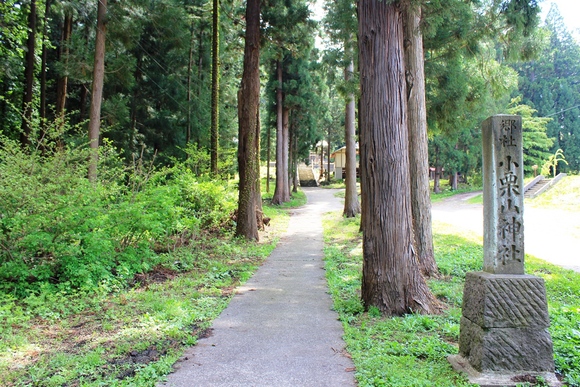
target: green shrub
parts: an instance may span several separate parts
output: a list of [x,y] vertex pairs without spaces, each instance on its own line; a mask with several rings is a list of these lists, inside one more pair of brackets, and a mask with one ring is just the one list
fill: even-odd
[[190,168],[180,165],[169,170],[155,171],[137,160],[131,168],[123,167],[117,152],[106,143],[100,148],[99,181],[92,183],[86,178],[88,151],[86,146],[54,147],[52,151],[23,150],[19,144],[6,138],[0,138],[1,147],[0,152],[0,291],[21,298],[47,291],[93,291],[102,286],[122,287],[138,273],[148,271],[160,262],[157,252],[170,250],[185,243],[196,234],[204,230],[220,231],[231,229],[231,218],[235,205],[235,190],[225,181],[211,181],[196,177]]

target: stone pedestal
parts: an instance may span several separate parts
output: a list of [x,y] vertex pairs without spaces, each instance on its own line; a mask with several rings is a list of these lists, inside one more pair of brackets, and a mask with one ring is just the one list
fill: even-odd
[[482,125],[483,154],[484,240],[483,272],[474,272],[466,274],[460,331],[460,354],[449,359],[455,369],[466,371],[470,377],[470,381],[484,386],[514,386],[536,376],[541,376],[552,386],[559,385],[554,373],[553,350],[551,338],[547,329],[549,325],[545,287],[543,279],[525,274],[524,230],[523,217],[524,210],[522,124],[521,116],[498,115],[486,119]]
[[487,386],[513,386],[531,376],[535,377],[540,376],[553,386],[559,385],[554,373],[553,351],[551,337],[547,330],[549,323],[544,282],[542,278],[528,275],[501,275],[482,272],[471,272],[466,275],[462,313],[459,356],[449,358],[455,368],[467,372],[471,382]]

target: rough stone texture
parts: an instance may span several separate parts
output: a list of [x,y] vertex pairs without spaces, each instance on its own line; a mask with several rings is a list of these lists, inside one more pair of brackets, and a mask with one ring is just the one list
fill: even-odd
[[549,323],[544,284],[542,278],[526,275],[495,275],[484,272],[467,273],[464,290],[463,311],[459,348],[460,355],[467,360],[476,371],[483,372],[520,371],[518,372],[554,372],[552,341],[547,330]]
[[523,210],[524,193],[523,178],[524,168],[523,164],[522,125],[521,117],[509,115],[499,115],[488,118],[482,125],[483,150],[484,220],[484,271],[496,274],[524,274],[524,239]]
[[482,328],[463,316],[461,322],[460,355],[467,359],[473,368],[481,372],[488,372],[515,371],[554,372],[554,365],[552,351],[552,342],[547,329],[511,328]]
[[471,383],[479,385],[481,387],[517,387],[522,385],[522,381],[533,380],[540,377],[551,387],[561,387],[561,384],[553,372],[479,372],[472,367],[467,360],[460,355],[450,355],[448,360],[454,369],[458,372],[465,373]]
[[483,272],[467,273],[463,301],[463,316],[483,328],[520,328],[524,327],[540,329],[549,327],[549,316],[547,312],[547,305],[544,281],[542,278],[528,275],[494,275]]

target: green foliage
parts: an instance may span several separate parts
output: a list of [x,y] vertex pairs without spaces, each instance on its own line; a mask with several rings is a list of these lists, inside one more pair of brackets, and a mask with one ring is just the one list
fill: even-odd
[[542,31],[545,37],[538,40],[542,45],[538,57],[533,60],[513,65],[520,75],[520,82],[519,93],[523,95],[523,102],[537,110],[539,116],[554,118],[547,126],[547,135],[556,140],[549,151],[554,154],[560,148],[566,155],[569,165],[562,165],[562,172],[571,172],[580,170],[580,122],[578,118],[580,114],[578,107],[580,100],[579,78],[580,70],[580,46],[566,27],[556,5],[552,4],[546,20],[546,25]]
[[93,291],[104,284],[123,287],[135,274],[149,270],[158,263],[157,251],[166,251],[181,243],[186,243],[191,236],[204,230],[218,231],[230,229],[235,200],[232,188],[227,182],[197,179],[188,168],[177,166],[170,170],[153,171],[145,169],[139,161],[131,168],[124,170],[116,152],[109,146],[101,146],[100,159],[101,181],[91,185],[86,178],[87,149],[66,147],[43,152],[38,150],[26,151],[13,141],[3,136],[0,155],[0,291],[22,297],[40,294],[51,288],[56,292],[67,292],[72,290]]
[[[209,233],[200,226],[205,219],[214,225],[220,212],[227,212],[230,195],[235,194],[235,189],[222,183],[196,179],[186,166],[178,166],[170,170],[157,172],[134,172],[143,169],[136,167],[122,179],[125,183],[122,198],[114,198],[119,204],[128,201],[147,209],[147,219],[136,219],[149,225],[158,222],[155,215],[174,217],[166,224],[178,230],[187,230],[173,224],[175,219],[184,222],[189,215],[203,218],[194,222],[197,231],[194,236],[184,233],[163,238],[172,246],[157,246],[156,249],[166,251],[148,257],[149,271],[134,275],[129,282],[130,287],[113,286],[112,282],[101,282],[97,289],[56,291],[51,283],[39,285],[40,290],[20,300],[0,291],[0,385],[32,385],[55,386],[70,385],[97,386],[155,386],[168,374],[185,349],[194,344],[207,330],[229,301],[234,287],[247,280],[260,264],[273,250],[277,240],[276,236],[287,223],[288,211],[264,206],[265,215],[271,218],[271,224],[261,244],[233,238],[228,234]],[[214,207],[217,213],[203,217],[204,207]],[[178,207],[176,215],[168,211],[166,202]],[[104,211],[99,217],[107,217]],[[136,214],[124,214],[129,218]],[[159,243],[160,239],[148,241]]]
[[522,122],[523,149],[524,161],[524,166],[526,174],[532,174],[534,165],[539,165],[550,156],[549,152],[554,142],[554,139],[548,138],[546,133],[548,123],[553,119],[544,117],[534,117],[536,110],[527,105],[520,104],[522,97],[513,98],[507,113],[522,116]]

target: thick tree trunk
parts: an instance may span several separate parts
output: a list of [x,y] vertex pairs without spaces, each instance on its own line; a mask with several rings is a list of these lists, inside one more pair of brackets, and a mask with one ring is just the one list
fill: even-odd
[[213,0],[213,24],[212,47],[212,80],[211,103],[211,124],[210,147],[210,170],[212,175],[216,176],[218,173],[218,152],[219,120],[219,76],[220,72],[219,49],[219,0]]
[[32,108],[34,81],[35,51],[37,15],[36,8],[36,0],[31,0],[30,2],[28,18],[28,27],[27,50],[25,58],[25,81],[23,99],[23,117],[21,129],[22,129],[20,140],[22,146],[26,146],[30,144],[30,140],[32,119]]
[[454,172],[450,175],[449,180],[449,184],[452,190],[454,191],[458,189],[458,173],[456,172]]
[[289,201],[288,177],[287,160],[288,151],[287,148],[287,115],[286,118],[286,130],[284,115],[288,113],[283,105],[284,99],[282,87],[283,85],[283,72],[281,60],[277,60],[277,76],[278,80],[277,99],[277,111],[276,134],[276,181],[275,188],[272,200],[272,204],[279,205],[285,202]]
[[73,17],[69,11],[66,11],[61,38],[59,54],[59,59],[64,65],[64,73],[59,75],[57,83],[57,90],[56,113],[58,118],[63,122],[65,113],[68,83],[68,64],[70,48],[69,49],[69,44],[72,34]]
[[410,189],[406,91],[405,83],[402,18],[399,5],[377,0],[361,0],[359,4],[359,44],[361,75],[361,109],[362,121],[360,147],[362,174],[362,188],[364,213],[363,222],[363,257],[362,298],[366,308],[374,305],[387,315],[400,315],[411,312],[437,312],[438,303],[430,292],[418,266],[413,246],[414,241],[410,197]]
[[97,174],[98,152],[100,129],[101,109],[104,79],[105,42],[107,18],[107,0],[98,0],[97,23],[93,77],[89,125],[89,139],[91,151],[91,156],[88,175],[90,181],[96,181]]
[[434,256],[432,229],[429,177],[428,146],[425,89],[423,41],[420,28],[421,14],[421,6],[409,0],[403,0],[404,30],[404,38],[408,110],[407,119],[409,134],[409,159],[411,183],[411,198],[416,254],[423,273],[428,276],[435,275],[438,271]]
[[246,37],[245,42],[243,72],[241,86],[238,96],[239,134],[238,155],[239,179],[239,194],[236,235],[251,240],[258,240],[258,218],[261,218],[261,201],[259,181],[259,140],[260,136],[259,109],[260,85],[259,63],[260,55],[260,0],[248,0],[246,8]]
[[[345,194],[345,202],[343,214],[346,217],[353,217],[361,212],[361,206],[358,199],[356,173],[356,153],[355,130],[355,101],[354,94],[350,93],[346,98],[345,115],[345,131],[346,153],[345,178],[346,185]],[[352,78],[354,67],[353,61],[351,61],[345,71],[345,79],[348,83]]]

